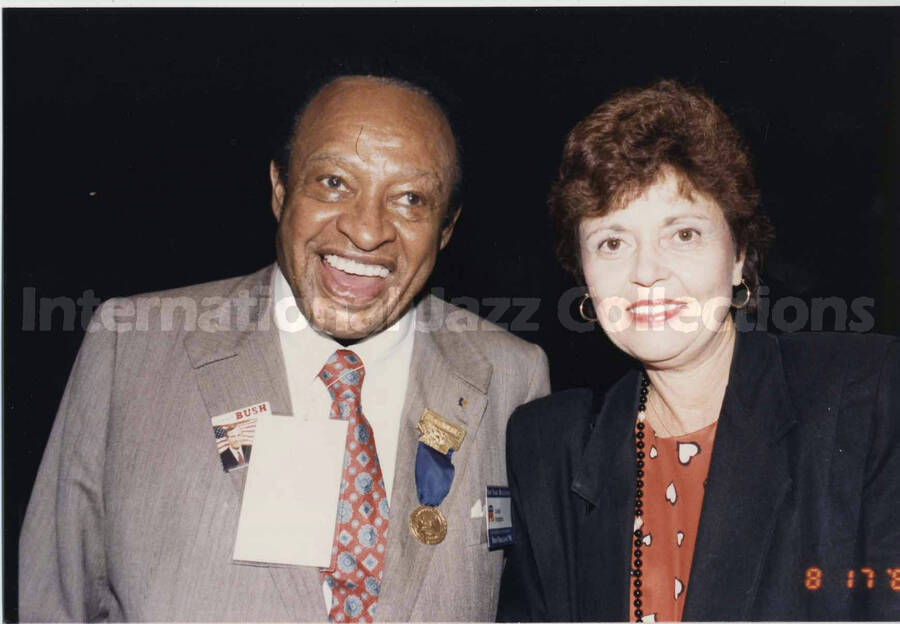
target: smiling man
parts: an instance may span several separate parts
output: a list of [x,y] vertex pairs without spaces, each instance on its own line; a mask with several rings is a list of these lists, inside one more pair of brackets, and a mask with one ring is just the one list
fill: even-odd
[[277,240],[278,263],[293,290],[304,316],[321,330],[342,339],[359,339],[389,326],[404,314],[432,271],[438,251],[449,242],[459,207],[449,205],[451,190],[458,180],[455,140],[443,113],[425,93],[394,83],[362,78],[345,78],[331,83],[312,101],[298,123],[289,156],[289,172],[282,176],[283,165],[271,164],[273,212],[280,223]]
[[[540,349],[421,291],[441,250],[449,241],[461,209],[455,199],[460,178],[456,139],[442,110],[424,89],[396,79],[346,75],[320,89],[298,114],[284,156],[271,163],[272,209],[277,220],[276,264],[247,277],[107,302],[96,315],[70,377],[30,502],[20,543],[20,611],[22,620],[282,621],[493,620],[503,552],[488,549],[486,487],[506,486],[504,430],[513,408],[549,391],[546,358]],[[326,522],[333,557],[327,567],[233,560],[248,464],[267,461],[267,447],[252,445],[258,422],[275,414],[311,423],[337,419],[348,421],[340,476],[322,474],[323,466],[300,454],[278,468],[340,481],[337,507],[299,498]],[[229,432],[238,431],[243,463],[232,459]],[[269,515],[277,528],[280,512],[276,507]],[[137,323],[121,322],[138,310]]]

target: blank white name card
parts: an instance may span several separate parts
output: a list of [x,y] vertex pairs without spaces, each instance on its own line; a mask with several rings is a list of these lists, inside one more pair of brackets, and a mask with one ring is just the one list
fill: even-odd
[[289,416],[261,415],[258,421],[245,484],[233,557],[235,561],[305,566],[326,567],[330,565],[348,421],[330,420],[309,421]]

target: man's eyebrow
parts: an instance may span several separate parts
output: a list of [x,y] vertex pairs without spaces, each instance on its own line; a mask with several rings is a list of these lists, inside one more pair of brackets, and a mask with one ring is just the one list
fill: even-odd
[[335,161],[345,165],[346,166],[352,166],[353,163],[348,159],[341,155],[333,153],[324,152],[320,153],[314,154],[307,159],[308,162],[321,161]]
[[[334,161],[339,163],[349,168],[359,165],[344,156],[339,154],[328,152],[314,154],[307,159],[307,162]],[[408,168],[397,171],[401,176],[410,177],[427,177],[432,179],[438,186],[442,186],[442,181],[439,175],[432,171],[424,169],[412,168]]]

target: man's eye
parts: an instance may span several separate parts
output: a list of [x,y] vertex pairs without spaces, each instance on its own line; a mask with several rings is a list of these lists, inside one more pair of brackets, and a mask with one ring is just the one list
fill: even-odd
[[340,177],[336,176],[327,176],[321,180],[324,185],[331,189],[339,189],[344,186],[343,181]]
[[403,194],[402,198],[403,202],[410,206],[417,206],[421,205],[424,201],[422,197],[416,193],[412,192],[408,192]]

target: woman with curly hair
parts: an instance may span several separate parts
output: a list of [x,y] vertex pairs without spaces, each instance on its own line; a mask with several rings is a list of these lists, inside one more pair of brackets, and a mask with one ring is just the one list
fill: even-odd
[[517,543],[508,551],[498,610],[500,620],[577,621],[796,620],[900,619],[900,426],[900,350],[897,339],[882,336],[822,334],[781,336],[736,330],[732,310],[757,304],[760,266],[772,229],[757,209],[758,197],[748,155],[734,126],[706,94],[666,80],[646,88],[620,93],[594,110],[569,133],[549,205],[558,229],[560,261],[587,286],[580,313],[600,326],[614,345],[634,359],[635,368],[604,393],[580,389],[557,393],[517,409],[507,431],[507,457]]

